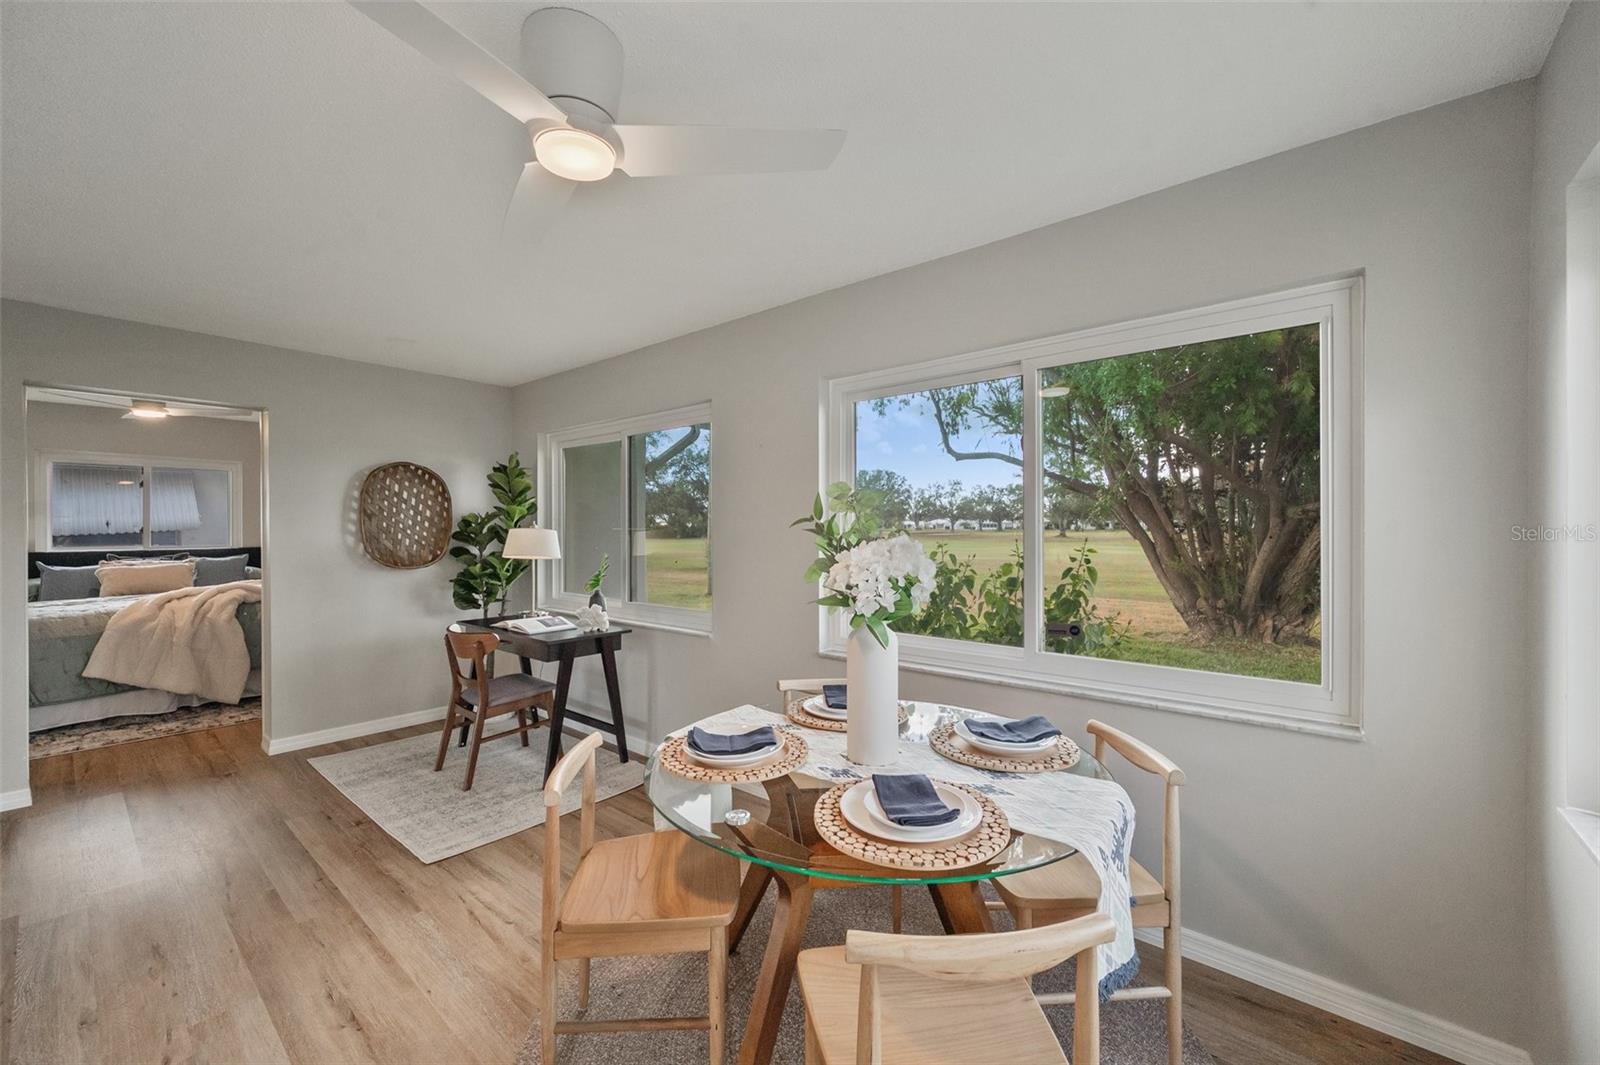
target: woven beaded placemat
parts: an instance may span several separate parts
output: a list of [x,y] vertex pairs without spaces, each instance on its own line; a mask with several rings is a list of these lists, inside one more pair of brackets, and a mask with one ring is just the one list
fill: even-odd
[[988,861],[1005,849],[1013,837],[1007,816],[991,799],[969,786],[947,782],[939,782],[962,790],[976,799],[982,809],[982,819],[978,827],[959,839],[937,843],[896,843],[861,833],[845,819],[839,809],[839,802],[845,791],[857,785],[860,781],[848,781],[831,788],[818,799],[813,814],[815,826],[823,839],[844,854],[877,865],[923,871],[942,871],[962,869]]
[[765,761],[745,767],[729,768],[707,766],[693,760],[685,749],[686,739],[682,736],[672,737],[660,746],[658,754],[658,765],[677,776],[696,781],[719,783],[757,782],[779,778],[799,769],[809,756],[809,746],[796,728],[779,726],[777,731],[783,742],[780,750]]
[[953,723],[936,726],[929,734],[929,744],[936,752],[952,761],[976,768],[1000,772],[1037,773],[1069,769],[1076,765],[1081,755],[1079,746],[1068,736],[1059,736],[1055,750],[1050,756],[1027,759],[1003,757],[982,752],[968,745],[955,734]]
[[[790,705],[786,711],[786,717],[799,726],[825,731],[848,732],[848,723],[846,719],[833,719],[813,714],[805,710],[799,701]],[[903,701],[898,708],[898,723],[903,724],[908,720],[909,712]]]

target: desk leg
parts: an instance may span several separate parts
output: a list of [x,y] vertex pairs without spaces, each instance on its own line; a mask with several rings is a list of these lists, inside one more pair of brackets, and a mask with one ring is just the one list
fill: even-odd
[[771,932],[762,964],[738,1058],[739,1065],[768,1065],[772,1057],[782,1016],[791,986],[800,947],[808,921],[815,887],[810,878],[783,871],[774,871],[772,875],[779,885]]
[[619,762],[624,763],[629,761],[620,691],[614,646],[610,640],[602,640],[600,652],[610,705],[612,714],[619,758]]
[[976,882],[929,884],[934,904],[947,934],[985,933],[994,931],[986,905]]
[[571,645],[562,645],[559,650],[558,673],[550,724],[551,734],[548,742],[545,781],[547,781],[561,755],[562,732],[574,662]]

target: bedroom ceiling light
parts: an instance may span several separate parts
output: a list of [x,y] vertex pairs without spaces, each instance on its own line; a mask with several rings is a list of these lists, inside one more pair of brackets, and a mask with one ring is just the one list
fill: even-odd
[[616,151],[603,137],[587,131],[567,126],[559,126],[542,130],[533,140],[534,154],[540,165],[557,176],[580,182],[598,181],[610,176],[616,166]]
[[157,401],[143,400],[132,400],[128,416],[145,419],[163,419],[169,416],[169,412],[165,403]]

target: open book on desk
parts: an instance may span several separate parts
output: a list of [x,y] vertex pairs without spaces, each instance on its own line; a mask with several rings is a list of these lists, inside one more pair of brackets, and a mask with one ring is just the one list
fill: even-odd
[[557,615],[542,612],[523,618],[506,619],[494,622],[493,626],[531,635],[548,634],[570,631],[576,631],[577,627],[571,620]]

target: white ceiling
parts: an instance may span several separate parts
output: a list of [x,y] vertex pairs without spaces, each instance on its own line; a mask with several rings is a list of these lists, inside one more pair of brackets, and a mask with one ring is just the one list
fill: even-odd
[[[497,241],[503,208],[529,149],[520,126],[344,4],[4,3],[0,101],[0,286],[6,297],[497,383],[517,383],[1108,205],[1263,156],[1537,73],[1566,8],[1561,3],[1201,4],[585,4],[616,31],[627,51],[621,121],[846,127],[850,137],[827,173],[608,181],[582,190],[540,245],[505,254]],[[435,10],[514,66],[520,22],[539,2],[439,5]]]

